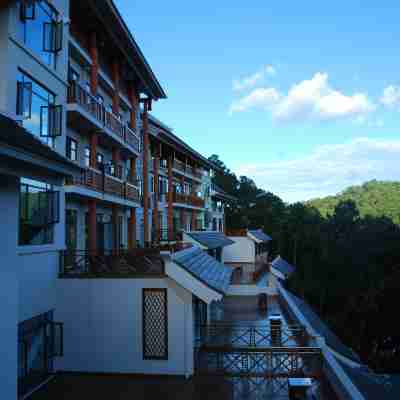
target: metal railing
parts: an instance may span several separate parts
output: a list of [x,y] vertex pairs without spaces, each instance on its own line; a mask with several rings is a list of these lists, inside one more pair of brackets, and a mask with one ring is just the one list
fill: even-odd
[[270,347],[307,347],[310,342],[310,338],[305,328],[301,325],[288,325],[284,324],[278,325],[268,323],[261,325],[251,325],[224,323],[223,322],[205,325],[198,325],[196,328],[197,347],[216,347],[221,348],[246,347],[255,348],[259,347],[263,348]]
[[140,153],[141,143],[140,138],[128,124],[124,123],[115,115],[111,112],[106,110],[103,104],[85,88],[81,86],[78,82],[71,82],[68,88],[68,104],[76,103],[93,117],[103,126],[108,129],[136,151]]
[[149,248],[139,248],[130,250],[121,249],[92,251],[86,250],[65,250],[60,252],[59,276],[62,278],[71,277],[100,276],[108,275],[151,276],[164,275],[164,264],[160,255],[159,249]]

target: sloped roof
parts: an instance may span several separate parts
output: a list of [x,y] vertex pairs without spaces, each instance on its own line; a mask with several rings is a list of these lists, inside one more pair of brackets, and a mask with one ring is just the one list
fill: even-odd
[[295,270],[295,267],[279,256],[277,256],[273,261],[271,266],[275,269],[282,273],[284,276],[292,274]]
[[198,231],[194,232],[187,232],[185,233],[197,242],[211,250],[218,248],[223,247],[234,244],[234,241],[225,236],[222,232],[210,231]]
[[259,241],[263,242],[267,242],[272,240],[272,238],[260,229],[256,230],[248,230],[248,233],[258,240]]
[[358,363],[360,362],[359,356],[352,350],[344,344],[328,326],[307,303],[290,292],[286,290],[287,295],[291,298],[305,318],[315,331],[325,339],[326,343],[330,348],[343,356],[348,358]]
[[233,271],[232,267],[226,266],[218,261],[196,246],[183,250],[174,254],[172,258],[173,261],[203,283],[218,292],[226,295],[226,293],[231,281],[231,276]]
[[338,362],[352,381],[353,383],[366,399],[395,400],[400,399],[400,375],[388,375],[376,374],[364,366],[358,368],[352,367],[345,363],[337,359]]
[[[46,169],[65,175],[71,175],[76,172],[80,171],[80,167],[45,144],[37,137],[20,125],[10,116],[0,111],[0,141],[5,143],[7,145],[22,151],[30,155],[42,157],[46,162]],[[39,158],[35,161],[39,162]],[[3,148],[5,154],[5,148]]]

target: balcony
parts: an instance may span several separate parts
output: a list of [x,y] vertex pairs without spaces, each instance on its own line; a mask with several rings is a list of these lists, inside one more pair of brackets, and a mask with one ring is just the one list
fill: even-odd
[[[75,123],[81,129],[91,130],[102,128],[106,133],[110,132],[112,138],[122,144],[124,144],[134,152],[140,154],[141,142],[140,138],[133,129],[123,122],[111,112],[107,111],[102,103],[85,88],[76,82],[72,82],[68,89],[68,105],[75,105],[84,116],[85,117]],[[77,111],[70,108],[69,109],[70,112]]]
[[173,201],[174,203],[188,205],[193,207],[204,208],[205,204],[203,199],[197,196],[178,193],[175,192],[173,197]]
[[126,276],[127,277],[151,277],[164,276],[164,264],[160,255],[159,249],[151,249],[113,250],[104,250],[96,252],[84,250],[65,250],[60,252],[59,278],[90,278],[97,277],[101,278]]
[[95,191],[119,197],[119,198],[139,203],[140,201],[140,195],[138,187],[130,182],[125,182],[119,178],[91,168],[87,168],[82,171],[80,175],[75,176],[67,180],[66,185],[73,185],[82,186]]
[[203,179],[202,178],[202,172],[199,170],[189,165],[188,165],[177,159],[173,159],[173,168],[178,171],[184,174],[187,174],[199,180]]

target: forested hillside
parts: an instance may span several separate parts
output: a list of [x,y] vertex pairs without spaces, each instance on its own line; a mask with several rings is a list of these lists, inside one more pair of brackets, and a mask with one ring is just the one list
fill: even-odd
[[350,187],[340,194],[310,201],[306,203],[318,209],[322,216],[332,215],[337,204],[343,201],[351,200],[354,201],[362,217],[368,215],[377,217],[384,216],[388,217],[395,223],[400,224],[400,182],[393,182],[371,181],[359,186]]
[[249,177],[236,177],[215,154],[210,158],[222,168],[215,178],[217,184],[230,194],[237,197],[237,202],[231,204],[227,211],[227,227],[232,228],[261,228],[273,238],[272,256],[279,254],[298,267],[288,284],[291,290],[311,304],[320,315],[346,344],[357,352],[361,358],[378,372],[400,372],[400,326],[394,311],[400,291],[400,228],[398,224],[400,201],[398,192],[399,184],[392,183],[370,182],[358,188],[351,188],[336,198],[329,198],[307,203],[286,204],[274,194],[260,190]]

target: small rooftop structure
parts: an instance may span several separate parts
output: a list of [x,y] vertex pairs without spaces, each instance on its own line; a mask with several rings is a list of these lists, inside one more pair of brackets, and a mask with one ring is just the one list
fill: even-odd
[[192,232],[185,232],[186,236],[187,235],[199,244],[204,247],[208,250],[212,250],[220,248],[234,244],[235,243],[221,232],[211,231],[194,231]]
[[280,256],[278,255],[273,261],[271,265],[271,272],[276,276],[281,279],[285,280],[295,271],[295,267],[289,263]]
[[233,270],[232,268],[221,263],[196,246],[175,253],[172,257],[172,261],[188,272],[188,273],[208,287],[222,295],[226,294],[229,286]]
[[256,229],[258,230],[248,230],[247,235],[251,238],[258,243],[268,242],[272,240],[273,239],[262,230],[260,229]]

